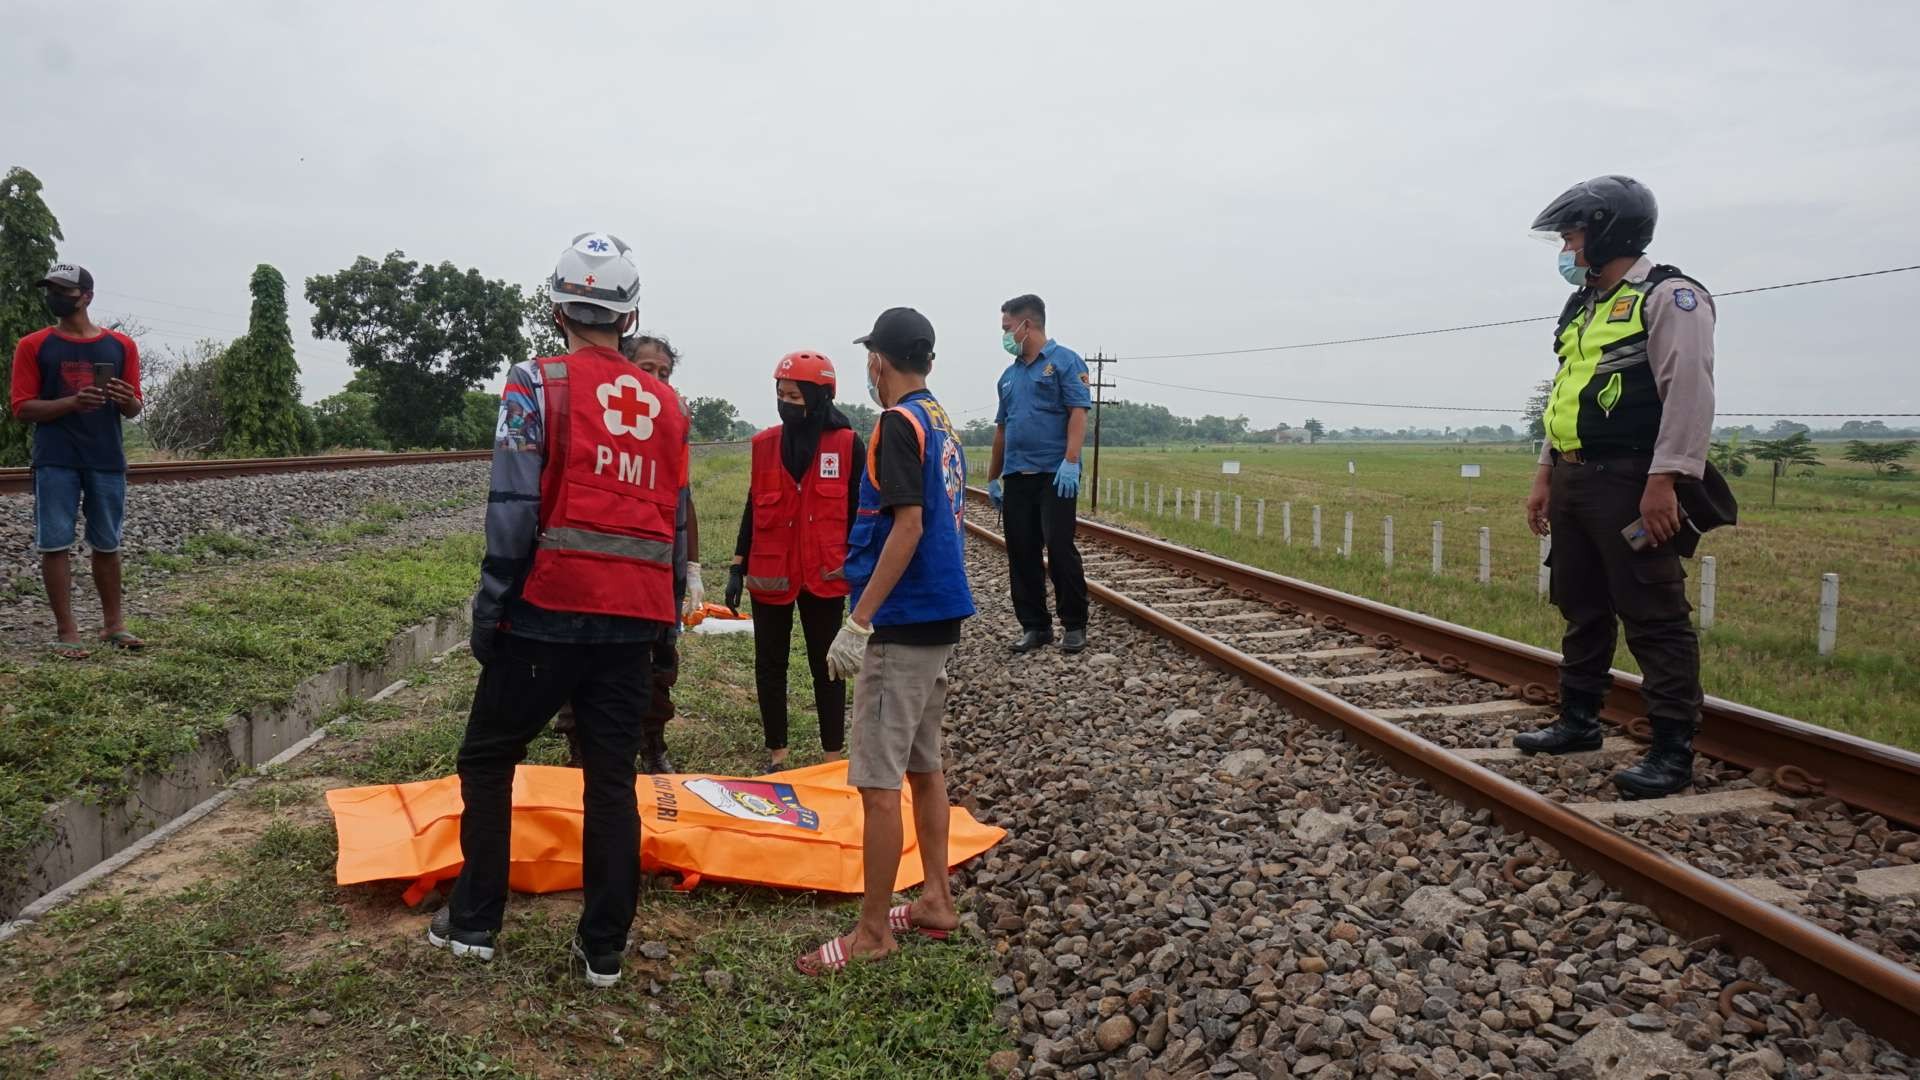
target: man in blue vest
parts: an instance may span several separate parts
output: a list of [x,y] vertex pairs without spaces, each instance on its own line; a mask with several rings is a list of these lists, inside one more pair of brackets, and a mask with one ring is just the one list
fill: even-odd
[[[828,652],[827,669],[835,679],[860,675],[854,690],[848,781],[862,796],[865,891],[857,928],[796,959],[799,971],[812,976],[841,970],[851,958],[878,959],[897,949],[896,932],[943,939],[959,924],[948,881],[949,803],[944,779],[941,731],[947,688],[945,665],[959,639],[962,622],[974,613],[963,553],[964,455],[948,415],[925,387],[935,354],[931,322],[912,308],[892,308],[880,315],[871,332],[854,343],[866,345],[868,393],[884,411],[871,440],[844,566],[852,588],[852,611]],[[903,773],[913,792],[916,838],[925,879],[920,897],[910,904],[891,905],[903,840],[900,792]]]
[[1524,752],[1557,754],[1601,749],[1600,711],[1610,687],[1617,620],[1643,673],[1642,695],[1654,738],[1645,759],[1612,778],[1626,797],[1659,797],[1692,783],[1692,741],[1703,699],[1698,643],[1689,616],[1681,558],[1713,523],[1682,509],[1712,476],[1706,460],[1714,413],[1713,350],[1715,307],[1708,290],[1676,268],[1646,258],[1658,216],[1653,193],[1631,177],[1609,175],[1576,184],[1537,215],[1532,231],[1559,247],[1558,272],[1574,288],[1555,329],[1554,348],[1559,364],[1542,420],[1547,436],[1525,512],[1534,533],[1551,536],[1551,593],[1566,621],[1560,674],[1561,714],[1552,727],[1518,736],[1514,744]]

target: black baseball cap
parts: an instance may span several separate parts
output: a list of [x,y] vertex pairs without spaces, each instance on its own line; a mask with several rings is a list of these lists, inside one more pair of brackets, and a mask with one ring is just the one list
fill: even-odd
[[35,284],[41,287],[56,285],[71,288],[77,288],[83,292],[92,292],[94,288],[94,279],[88,270],[75,264],[61,263],[53,266],[41,280]]
[[891,357],[904,357],[910,354],[915,343],[923,341],[930,352],[935,342],[935,331],[930,321],[917,310],[907,307],[893,307],[880,314],[869,333],[854,340],[854,344],[863,345]]

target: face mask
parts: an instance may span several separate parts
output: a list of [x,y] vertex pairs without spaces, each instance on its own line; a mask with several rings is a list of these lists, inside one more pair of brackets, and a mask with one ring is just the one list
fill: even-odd
[[1021,352],[1021,348],[1015,339],[1013,332],[1008,331],[1003,333],[1003,338],[1002,342],[1003,348],[1007,353],[1013,356],[1019,356]]
[[1570,284],[1576,287],[1583,287],[1587,282],[1588,268],[1576,265],[1577,252],[1564,250],[1559,254],[1558,263],[1558,269],[1561,276]]
[[783,424],[792,425],[801,423],[807,415],[807,409],[805,405],[780,400],[777,404],[777,413]]
[[46,297],[46,305],[55,318],[64,319],[74,314],[78,309],[81,298],[52,292],[47,292]]

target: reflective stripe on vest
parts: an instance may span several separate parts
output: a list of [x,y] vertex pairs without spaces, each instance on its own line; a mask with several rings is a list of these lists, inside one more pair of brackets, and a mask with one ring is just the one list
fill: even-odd
[[787,592],[791,587],[790,579],[786,577],[765,577],[745,576],[742,583],[748,590],[758,593],[767,593],[774,594]]
[[655,540],[594,531],[577,527],[563,527],[544,530],[538,538],[539,547],[588,552],[632,559],[651,564],[670,564],[673,551],[672,542]]

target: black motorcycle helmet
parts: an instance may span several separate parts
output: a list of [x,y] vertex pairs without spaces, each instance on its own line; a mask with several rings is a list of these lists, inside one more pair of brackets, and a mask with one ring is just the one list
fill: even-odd
[[1642,255],[1652,242],[1658,215],[1657,205],[1651,190],[1632,178],[1621,175],[1605,175],[1576,184],[1547,205],[1535,218],[1530,231],[1557,244],[1562,234],[1578,227],[1585,230],[1584,253],[1588,265],[1596,268],[1617,257]]

